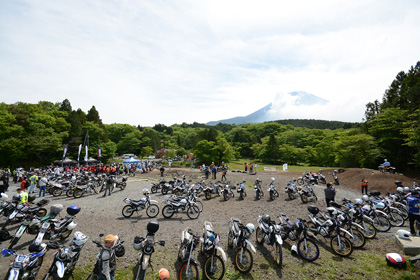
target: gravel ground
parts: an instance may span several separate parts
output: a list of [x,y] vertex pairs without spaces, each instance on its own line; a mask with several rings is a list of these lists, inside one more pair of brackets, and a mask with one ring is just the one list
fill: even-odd
[[[157,239],[166,241],[166,247],[157,247],[153,256],[155,273],[162,266],[166,266],[174,277],[176,273],[176,258],[182,230],[189,226],[195,233],[201,234],[204,220],[211,221],[216,232],[222,235],[222,247],[226,250],[228,226],[231,217],[237,217],[244,223],[255,223],[258,215],[268,214],[274,218],[278,216],[279,210],[285,213],[293,220],[297,217],[307,217],[307,205],[313,204],[323,209],[325,205],[323,190],[326,187],[322,185],[313,187],[320,200],[304,204],[298,199],[289,201],[283,190],[289,180],[302,174],[286,172],[259,172],[255,176],[236,172],[228,172],[227,176],[233,185],[245,179],[248,186],[247,191],[248,195],[243,202],[236,198],[226,201],[219,197],[215,197],[207,201],[202,194],[204,210],[198,219],[190,220],[185,213],[176,214],[172,219],[164,219],[161,213],[163,205],[163,197],[160,193],[150,196],[159,202],[160,213],[156,218],[160,224],[160,228],[157,234]],[[110,234],[119,234],[122,239],[126,241],[126,255],[118,260],[118,270],[135,265],[139,253],[132,248],[132,241],[136,235],[143,236],[146,232],[147,222],[151,220],[143,210],[140,215],[134,214],[131,218],[127,219],[122,216],[121,210],[125,204],[122,200],[126,197],[137,199],[143,198],[142,188],[150,188],[151,182],[156,182],[159,178],[159,171],[154,171],[147,174],[139,174],[135,177],[129,177],[127,189],[114,191],[111,196],[102,197],[102,193],[98,195],[88,195],[78,199],[70,198],[63,196],[56,198],[48,196],[51,200],[50,204],[61,203],[66,207],[75,204],[80,205],[82,210],[76,217],[77,229],[89,236],[91,240],[99,240],[98,233]],[[267,192],[260,201],[256,201],[252,187],[257,177],[262,179],[264,187],[270,182],[270,177],[276,177],[275,184],[281,196],[273,201],[268,201]],[[257,250],[254,266],[248,279],[253,279],[252,274],[261,275],[261,271],[272,265],[272,248],[265,246],[266,250]],[[353,199],[361,196],[358,190],[361,178],[356,178],[348,172],[347,176],[357,183],[352,184],[343,182],[338,188],[337,201],[344,197]],[[92,242],[88,240],[82,252],[78,267],[93,263],[98,250]],[[165,176],[167,180],[177,175],[187,174],[193,183],[201,179],[201,175],[198,170],[172,168]],[[273,279],[279,277],[286,279],[293,274],[292,268],[285,266],[282,271],[260,276],[261,279]],[[27,247],[35,236],[26,233],[15,247],[18,251],[27,252]],[[49,251],[46,256],[43,267],[38,276],[43,276],[51,264],[53,251]],[[0,277],[6,273],[10,258],[0,258]],[[239,274],[234,269],[232,259],[228,258],[227,269],[233,271],[235,275]],[[397,251],[399,250],[394,243],[379,245]],[[19,225],[15,224],[8,227],[11,234],[15,233]],[[285,254],[285,261],[296,262],[290,254]],[[380,234],[379,239],[391,236],[394,229],[390,233]],[[10,198],[17,186],[12,185],[9,189]],[[395,178],[388,177],[388,185],[392,185]],[[255,234],[250,239],[255,244]],[[0,224],[4,223],[4,217],[1,217]],[[360,175],[362,171],[358,169],[356,174]],[[8,247],[7,241],[2,247]],[[376,246],[374,242],[368,246]]]

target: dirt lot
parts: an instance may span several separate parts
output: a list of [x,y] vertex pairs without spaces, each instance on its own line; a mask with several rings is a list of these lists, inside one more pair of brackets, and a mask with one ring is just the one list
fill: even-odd
[[[293,220],[297,217],[307,217],[307,205],[312,204],[325,209],[323,185],[314,187],[319,200],[304,205],[299,199],[288,201],[283,190],[289,180],[299,177],[301,173],[281,172],[259,172],[255,175],[233,172],[228,172],[227,177],[233,184],[245,179],[248,187],[248,195],[243,202],[235,198],[226,202],[218,196],[206,201],[202,195],[204,210],[198,219],[190,220],[185,213],[177,214],[172,219],[164,219],[161,213],[156,217],[161,225],[156,238],[167,242],[165,247],[157,247],[152,257],[154,271],[149,271],[150,276],[156,277],[156,272],[163,266],[169,269],[174,280],[178,268],[176,258],[182,230],[189,226],[195,233],[201,234],[204,220],[212,222],[214,230],[222,235],[222,247],[227,251],[227,242],[228,224],[231,217],[237,217],[244,223],[255,223],[258,215],[268,214],[276,220],[280,210],[285,213]],[[368,251],[374,251],[379,259],[384,260],[385,252],[401,252],[393,240],[392,235],[397,230],[393,228],[390,233],[380,233],[375,240],[368,241],[363,249],[355,251],[349,259],[334,256],[329,248],[329,240],[320,243],[321,257],[314,264],[304,262],[290,253],[290,246],[295,243],[285,242],[284,247],[284,265],[281,270],[276,268],[273,259],[273,249],[266,245],[257,247],[257,252],[254,256],[254,265],[249,275],[243,276],[234,269],[231,250],[228,255],[226,279],[289,279],[293,277],[299,279],[336,279],[340,278],[355,279],[365,279],[369,274],[363,273],[368,267],[360,264],[359,259],[366,258]],[[130,177],[128,187],[123,191],[118,190],[104,199],[101,194],[88,196],[76,199],[63,196],[56,198],[49,197],[53,203],[62,203],[65,207],[74,204],[81,205],[82,211],[77,216],[77,229],[89,236],[91,240],[98,240],[98,233],[107,233],[119,234],[126,243],[126,255],[118,260],[118,270],[122,271],[135,265],[139,253],[132,248],[132,241],[136,235],[143,236],[149,219],[144,211],[126,220],[120,212],[124,205],[123,198],[128,197],[139,200],[142,196],[141,189],[150,187],[150,183],[160,179],[158,170],[145,174],[139,174],[135,177]],[[369,182],[369,190],[388,191],[396,191],[394,181],[398,180],[409,186],[417,179],[398,174],[381,174],[377,171],[365,169],[349,169],[338,175],[341,184],[337,187],[337,200],[346,197],[353,199],[361,196],[360,180],[365,177]],[[263,181],[263,186],[269,183],[271,177],[275,177],[280,197],[273,201],[268,201],[267,193],[261,201],[256,201],[252,186],[257,177]],[[84,248],[78,265],[79,269],[95,262],[94,258],[98,251],[92,242],[88,241]],[[200,180],[202,175],[198,170],[174,168],[166,171],[165,180],[186,173],[193,183]],[[25,252],[34,236],[26,234],[15,248]],[[39,276],[43,276],[51,263],[53,252],[48,252]],[[5,274],[9,262],[7,258],[0,258],[0,276]],[[163,196],[159,193],[151,196],[159,202],[160,210],[163,206]],[[331,170],[323,170],[328,182],[332,181]],[[12,234],[16,231],[18,224],[9,227]],[[203,257],[196,251],[196,259],[203,262]],[[131,275],[116,279],[133,279]],[[255,234],[250,239],[255,246]],[[78,278],[85,279],[87,275],[83,277],[79,274]],[[381,279],[377,274],[378,278],[368,276],[373,279]],[[418,273],[413,277],[420,277]],[[4,222],[3,217],[0,224]],[[14,190],[13,186],[9,189]]]

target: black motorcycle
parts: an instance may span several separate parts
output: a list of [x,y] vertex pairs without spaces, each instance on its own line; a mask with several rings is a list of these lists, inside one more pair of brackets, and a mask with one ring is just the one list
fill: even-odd
[[148,268],[151,264],[151,255],[153,254],[155,245],[156,244],[163,246],[165,245],[165,241],[155,241],[155,235],[159,228],[159,222],[156,220],[149,222],[147,226],[147,233],[145,237],[140,237],[136,236],[133,243],[133,249],[141,251],[138,261],[137,265],[138,267],[136,276],[135,280],[145,280]]
[[255,183],[254,190],[256,193],[256,200],[257,200],[261,199],[264,194],[262,190],[261,183],[263,182],[258,178],[257,178]]
[[200,237],[192,233],[191,229],[187,228],[182,232],[181,243],[178,254],[178,259],[181,263],[181,267],[179,271],[179,280],[188,279],[192,279],[199,280],[199,264],[195,261],[194,256],[194,251],[200,243]]
[[241,223],[239,219],[232,217],[229,224],[228,243],[229,248],[236,248],[237,250],[235,257],[235,265],[241,273],[245,273],[249,272],[252,268],[253,264],[253,257],[248,247],[251,248],[254,253],[256,253],[255,247],[253,245],[249,240],[252,233],[255,229],[254,225],[250,223],[245,226]]

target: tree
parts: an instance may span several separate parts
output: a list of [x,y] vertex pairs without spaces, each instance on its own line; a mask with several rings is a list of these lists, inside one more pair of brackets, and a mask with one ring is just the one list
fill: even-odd
[[90,121],[100,125],[102,125],[102,120],[100,118],[99,113],[96,109],[95,106],[92,106],[90,110],[88,111],[87,116],[87,121]]
[[201,163],[204,163],[209,164],[212,162],[216,162],[218,157],[218,150],[216,146],[215,142],[211,141],[204,140],[197,142],[194,152],[195,157],[199,158]]

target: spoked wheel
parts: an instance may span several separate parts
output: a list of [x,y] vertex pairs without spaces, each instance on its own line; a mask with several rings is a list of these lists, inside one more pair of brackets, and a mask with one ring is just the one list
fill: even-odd
[[199,200],[195,201],[195,202],[199,208],[200,212],[204,211],[203,210],[203,202],[202,204],[201,200]]
[[122,211],[122,215],[126,218],[128,218],[132,216],[134,212],[134,209],[130,206],[132,205],[127,205],[123,207]]
[[170,218],[174,215],[175,211],[171,205],[167,205],[163,207],[162,211],[162,215],[166,218]]
[[152,218],[156,217],[159,213],[159,209],[158,205],[155,204],[151,204],[146,210],[146,215],[147,213],[148,217]]
[[[376,229],[373,225],[372,223],[368,222],[365,222],[361,223],[357,223],[363,227],[363,229],[359,229],[364,236],[364,237],[368,239],[372,239],[376,237],[377,230]],[[356,229],[355,227],[354,229]]]
[[383,216],[378,216],[373,219],[373,225],[376,229],[377,231],[382,232],[388,232],[391,227],[390,221],[385,217]]
[[365,244],[366,240],[363,234],[357,229],[358,230],[354,229],[350,232],[353,236],[354,237],[349,236],[346,232],[344,235],[347,239],[349,239],[352,244],[353,247],[356,248],[362,248]]
[[83,191],[79,189],[75,190],[73,193],[73,197],[78,198],[82,197],[83,195]]
[[301,195],[300,197],[302,202],[305,203],[309,202],[308,201],[308,197],[305,195]]
[[192,262],[188,265],[188,261],[186,261],[182,264],[179,275],[180,280],[198,280],[199,278],[199,273],[198,268],[196,264]]
[[74,191],[73,189],[69,189],[68,191],[67,189],[66,196],[69,197],[73,197]]
[[152,193],[156,193],[157,191],[157,187],[156,186],[152,186],[151,191]]
[[278,267],[282,267],[282,246],[278,243],[276,241],[275,246],[275,260]]
[[313,191],[312,194],[316,202],[318,200],[316,195]]
[[258,227],[256,231],[256,242],[259,244],[263,244],[264,240],[264,234],[262,230],[260,230],[262,229]]
[[339,236],[335,235],[335,236],[331,238],[330,246],[336,254],[345,257],[350,256],[353,250],[353,247],[351,243],[347,238],[343,236]]
[[270,191],[270,200],[274,200],[274,195],[272,191]]
[[187,216],[191,219],[196,219],[198,218],[200,214],[200,210],[198,206],[196,205],[192,205],[187,208]]
[[402,207],[398,207],[398,210],[402,213],[400,213],[403,217],[405,221],[408,219],[408,212],[406,208]]
[[56,274],[58,273],[52,272],[51,273],[47,273],[43,279],[44,280],[57,280],[61,278]]
[[314,261],[319,258],[319,253],[320,253],[318,245],[311,239],[307,239],[303,238],[298,242],[297,247],[297,249],[300,256],[304,259],[308,261]]
[[211,199],[211,193],[209,192],[205,192],[205,197],[207,200]]
[[290,193],[288,193],[288,196],[289,200],[293,200],[294,199],[294,195]]
[[252,268],[253,264],[253,257],[249,249],[245,248],[240,248],[237,252],[235,256],[235,265],[237,268],[241,273],[245,273],[249,272]]
[[215,279],[219,280],[223,279],[223,278],[225,271],[225,265],[221,257],[217,255],[212,255],[205,261],[204,268],[204,272],[207,279]]
[[43,217],[47,214],[47,210],[44,208],[40,208],[36,213],[37,216],[39,217]]
[[164,187],[162,187],[161,192],[164,196],[165,195],[168,193],[168,188]]
[[36,261],[36,264],[35,264],[30,272],[30,276],[29,279],[36,279],[36,276],[40,269],[42,265],[43,261],[43,257],[39,257]]
[[99,187],[97,186],[92,186],[92,189],[95,194],[99,194]]
[[391,225],[391,226],[395,227],[399,227],[403,226],[405,221],[404,218],[399,212],[395,211],[396,212],[391,211],[388,216],[389,217],[389,221]]
[[228,237],[228,247],[231,248],[233,247],[233,234],[231,230],[229,230]]
[[62,193],[62,189],[60,188],[53,188],[52,193],[53,196],[56,197],[60,196]]
[[61,235],[61,239],[66,239],[69,235],[70,237],[70,235],[72,232],[72,230],[65,230]]

